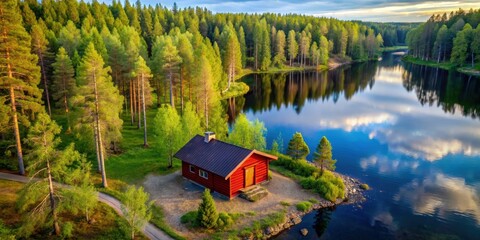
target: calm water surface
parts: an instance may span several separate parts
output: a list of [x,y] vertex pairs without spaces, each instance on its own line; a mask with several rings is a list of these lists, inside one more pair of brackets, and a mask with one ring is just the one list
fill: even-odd
[[[316,211],[305,216],[302,223],[279,235],[278,239],[480,239],[480,79],[441,70],[402,63],[398,55],[386,54],[381,62],[363,63],[327,72],[251,75],[244,78],[252,89],[247,95],[228,101],[230,119],[243,112],[251,119],[259,119],[264,122],[268,130],[267,139],[269,145],[281,133],[285,147],[295,131],[302,133],[312,152],[324,134],[332,143],[334,156],[337,160],[337,171],[360,179],[374,188],[366,193],[367,201],[359,205],[342,205],[332,209]],[[310,231],[307,237],[302,238],[299,233],[300,228],[306,228]]]

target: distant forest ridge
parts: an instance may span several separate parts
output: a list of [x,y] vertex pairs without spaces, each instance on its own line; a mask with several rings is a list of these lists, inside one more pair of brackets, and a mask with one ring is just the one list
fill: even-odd
[[432,15],[428,21],[413,29],[407,35],[407,40],[410,55],[419,59],[429,61],[434,61],[438,63],[450,63],[456,66],[468,65],[472,67],[478,66],[480,62],[480,9],[475,10],[471,9],[468,12],[462,9],[455,12]]

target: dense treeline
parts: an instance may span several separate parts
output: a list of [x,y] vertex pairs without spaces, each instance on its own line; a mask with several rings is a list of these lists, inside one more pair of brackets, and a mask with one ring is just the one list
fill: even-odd
[[[9,148],[12,139],[16,138],[17,154],[21,160],[21,138],[40,108],[42,98],[48,114],[63,112],[61,119],[66,119],[66,130],[77,138],[77,147],[83,152],[98,156],[98,170],[102,172],[102,163],[109,153],[118,152],[123,122],[120,113],[127,114],[130,124],[143,128],[145,135],[144,145],[148,146],[145,115],[146,109],[156,103],[158,107],[163,103],[168,103],[182,114],[187,102],[191,103],[201,119],[202,128],[217,132],[217,136],[225,136],[227,130],[225,114],[219,100],[222,93],[228,90],[242,69],[267,70],[272,67],[282,68],[288,65],[301,67],[325,65],[332,56],[343,61],[375,59],[384,41],[381,34],[361,23],[293,14],[286,15],[272,14],[214,14],[206,9],[199,8],[169,9],[160,5],[144,6],[139,1],[135,3],[114,1],[109,5],[95,1],[89,3],[74,1],[26,0],[18,2],[9,12],[20,15],[13,22],[26,31],[21,36],[20,46],[31,59],[32,67],[17,60],[15,64],[23,65],[28,74],[20,76],[25,87],[16,89],[23,103],[14,103],[2,98],[3,103],[10,104],[12,108],[0,108],[7,122],[1,132],[5,148]],[[12,82],[13,85],[2,85],[2,96],[7,96],[8,88],[21,82]],[[20,124],[8,124],[9,119]],[[28,85],[30,90],[21,92]],[[7,21],[5,27],[13,24]]]
[[375,34],[381,34],[384,40],[383,44],[385,47],[389,47],[401,45],[406,45],[406,37],[408,32],[413,28],[417,27],[420,24],[416,23],[394,23],[396,22],[388,23],[364,22],[362,23],[366,25],[374,30]]
[[472,9],[467,12],[459,8],[458,11],[440,15],[433,15],[427,22],[412,30],[407,35],[407,41],[409,48],[409,54],[414,57],[429,61],[444,62],[449,62],[455,65],[460,66],[464,65],[468,63],[471,67],[480,62],[480,10],[474,10]]

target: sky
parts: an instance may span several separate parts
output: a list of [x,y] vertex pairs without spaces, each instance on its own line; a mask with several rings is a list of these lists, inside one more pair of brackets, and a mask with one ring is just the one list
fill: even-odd
[[[227,12],[240,13],[238,12],[255,13],[263,13],[267,12],[280,13],[291,13],[304,14],[318,16],[332,17],[344,20],[355,20],[385,22],[421,22],[425,21],[433,14],[453,11],[461,8],[467,10],[471,8],[477,9],[480,8],[480,0],[474,0],[444,1],[400,0],[311,0],[161,0],[140,0],[145,4],[155,4],[159,3],[171,9],[175,1],[178,7],[182,8],[190,6],[196,6],[205,7],[216,13]],[[130,2],[135,2],[135,0],[130,0]],[[103,2],[112,2],[107,0]]]

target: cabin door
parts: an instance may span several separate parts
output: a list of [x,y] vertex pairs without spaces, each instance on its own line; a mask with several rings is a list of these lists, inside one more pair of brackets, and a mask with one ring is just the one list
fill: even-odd
[[255,173],[254,168],[255,167],[250,167],[245,169],[245,187],[247,187],[253,185],[254,185],[254,178],[255,176],[254,171]]

